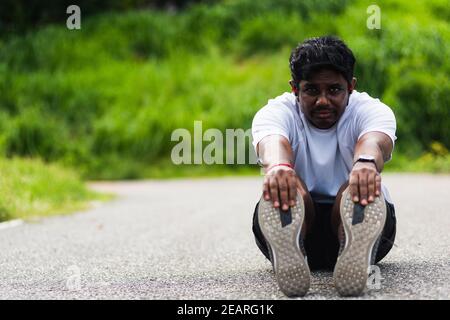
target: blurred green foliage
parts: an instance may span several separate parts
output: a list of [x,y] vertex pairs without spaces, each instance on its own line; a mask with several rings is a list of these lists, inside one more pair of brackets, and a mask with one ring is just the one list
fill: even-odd
[[147,8],[158,8],[174,10],[179,10],[184,8],[193,3],[204,1],[210,3],[217,0],[48,0],[44,1],[40,0],[2,0],[0,3],[0,35],[5,36],[12,33],[19,34],[43,25],[50,23],[59,23],[64,22],[67,18],[66,9],[72,5],[76,5],[82,8],[84,18],[104,13],[106,10],[112,12],[123,12],[129,10]]
[[[305,38],[327,34],[336,34],[346,41],[357,57],[357,89],[378,97],[393,108],[398,120],[398,142],[395,148],[401,159],[418,158],[430,150],[430,144],[436,141],[446,149],[450,148],[449,120],[450,106],[449,62],[450,40],[448,1],[388,0],[381,2],[381,30],[369,30],[366,26],[368,1],[335,0],[331,1],[263,0],[257,1],[243,0],[194,5],[183,11],[144,10],[119,13],[109,12],[82,20],[82,30],[68,30],[63,22],[21,35],[0,39],[0,154],[7,156],[36,156],[75,167],[85,176],[91,178],[136,178],[142,176],[145,168],[167,162],[174,143],[170,142],[171,132],[178,127],[193,130],[193,120],[203,120],[203,128],[250,128],[253,116],[270,98],[289,90],[288,82],[290,75],[288,65],[290,50]],[[448,168],[449,156],[443,156],[444,167]]]

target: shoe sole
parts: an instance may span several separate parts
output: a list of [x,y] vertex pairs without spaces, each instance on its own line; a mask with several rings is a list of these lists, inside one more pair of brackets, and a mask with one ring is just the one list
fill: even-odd
[[366,288],[372,255],[372,251],[376,242],[383,230],[386,219],[386,204],[383,196],[376,197],[374,202],[370,203],[364,207],[362,216],[358,217],[354,217],[354,205],[348,187],[343,193],[340,205],[340,213],[345,233],[346,242],[343,251],[337,260],[334,272],[334,280],[336,289],[341,296],[358,296],[362,294]]
[[298,194],[296,205],[290,208],[291,218],[288,224],[282,222],[280,214],[289,214],[273,207],[272,201],[266,201],[262,198],[259,204],[258,220],[262,232],[268,244],[276,277],[280,290],[287,296],[304,296],[307,292],[310,286],[310,271],[306,260],[299,246],[299,238],[305,214],[305,210],[302,197]]

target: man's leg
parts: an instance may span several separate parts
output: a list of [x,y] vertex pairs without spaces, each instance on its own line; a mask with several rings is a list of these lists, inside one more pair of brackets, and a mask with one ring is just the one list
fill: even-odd
[[[396,220],[395,209],[394,205],[386,201],[385,200],[387,213],[386,219],[376,257],[375,262],[376,263],[382,260],[387,254],[393,246],[395,238],[396,232]],[[343,245],[345,242],[345,234],[344,229],[342,223],[340,212],[340,205],[342,197],[342,194],[347,187],[348,187],[348,181],[342,185],[337,193],[336,200],[333,206],[331,217],[331,224],[334,235],[338,238],[339,242]]]
[[303,296],[309,288],[310,284],[310,271],[307,262],[305,258],[306,254],[303,245],[303,240],[311,225],[314,218],[314,209],[312,200],[303,183],[301,185],[297,191],[296,204],[285,211],[274,207],[272,201],[262,198],[256,207],[253,219],[253,229],[257,245],[263,253],[272,263],[280,290],[288,296]]
[[331,220],[332,231],[339,241],[341,244],[344,240],[345,242],[345,237],[341,218],[340,211],[340,205],[342,197],[342,194],[349,184],[347,180],[340,188],[336,196],[335,202],[332,209]]
[[309,234],[311,233],[313,226],[315,218],[315,208],[313,200],[311,195],[305,183],[299,178],[300,183],[302,188],[298,191],[302,197],[305,205],[305,221],[302,228],[302,235],[303,239]]
[[[365,206],[353,202],[346,183],[339,190],[333,209],[331,220],[332,230],[341,243],[341,248],[337,262],[335,267],[334,276],[336,288],[341,295],[358,295],[362,293],[366,287],[368,272],[370,265],[380,260],[385,256],[392,246],[395,235],[395,215],[393,206],[385,201],[383,195],[375,199],[375,201]],[[382,242],[385,237],[389,237],[387,241]]]
[[[306,235],[310,234],[312,230],[315,217],[314,203],[305,183],[299,178],[302,188],[303,189],[297,190],[303,199],[305,208],[305,218],[304,222],[302,226],[301,235],[302,239],[305,239]],[[255,241],[258,247],[265,257],[270,260],[269,250],[266,241],[259,225],[258,219],[258,215],[259,201],[255,207],[253,218],[252,229],[255,237]]]

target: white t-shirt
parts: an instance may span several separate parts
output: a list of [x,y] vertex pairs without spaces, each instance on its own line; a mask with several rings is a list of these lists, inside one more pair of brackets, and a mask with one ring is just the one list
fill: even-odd
[[[267,105],[258,111],[253,120],[252,127],[253,145],[255,149],[258,143],[266,136],[277,134],[287,138],[293,150],[295,170],[298,176],[302,178],[311,193],[328,197],[335,197],[341,185],[347,181],[353,164],[354,148],[358,140],[363,134],[373,131],[386,133],[395,142],[396,121],[394,114],[390,108],[379,100],[371,97],[365,92],[360,93],[354,90],[350,95],[349,102],[339,121],[331,129],[319,129],[310,124],[297,104],[295,95],[287,92],[275,98],[269,100]],[[382,191],[387,201],[393,203],[387,190],[382,184]]]

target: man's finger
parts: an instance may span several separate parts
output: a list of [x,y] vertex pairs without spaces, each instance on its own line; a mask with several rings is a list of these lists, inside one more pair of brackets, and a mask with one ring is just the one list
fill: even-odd
[[288,201],[288,186],[287,181],[285,176],[277,178],[279,188],[280,196],[280,201],[282,209],[283,210],[288,210],[289,206]]
[[365,173],[359,175],[359,181],[358,186],[359,186],[360,204],[364,206],[368,204],[367,199],[368,188],[367,187],[368,180],[367,179],[367,174],[363,174]]
[[349,188],[351,196],[354,202],[359,202],[359,197],[358,180],[358,176],[355,174],[351,174],[349,180]]
[[380,196],[381,194],[381,178],[380,174],[377,174],[375,178],[376,188],[375,187],[376,192],[376,196]]
[[278,186],[278,185],[277,181],[275,177],[271,177],[270,180],[269,184],[270,190],[271,199],[273,203],[274,207],[278,208],[279,206]]
[[369,203],[374,201],[375,198],[376,182],[375,178],[375,174],[369,173],[368,180],[368,186],[367,184],[368,192],[368,201]]
[[269,199],[270,201],[269,185],[268,178],[266,177],[264,178],[263,187],[263,196],[264,200],[268,201]]
[[290,206],[294,206],[296,204],[297,190],[297,184],[295,176],[291,176],[293,177],[288,177],[289,195],[289,202]]

